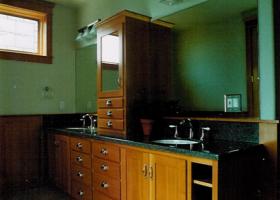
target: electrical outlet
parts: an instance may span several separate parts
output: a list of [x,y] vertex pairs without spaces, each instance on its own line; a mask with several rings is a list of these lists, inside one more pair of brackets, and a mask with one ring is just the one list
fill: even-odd
[[59,104],[59,108],[61,111],[65,109],[65,102],[64,101],[60,101]]

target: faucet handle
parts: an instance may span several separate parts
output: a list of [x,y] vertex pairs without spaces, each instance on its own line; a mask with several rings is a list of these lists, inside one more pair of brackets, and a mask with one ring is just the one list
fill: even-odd
[[178,138],[178,126],[177,125],[173,125],[171,124],[170,123],[169,128],[175,128],[174,138]]
[[82,121],[82,127],[85,127],[85,118],[83,117],[79,119],[81,120],[79,121]]
[[203,141],[204,141],[205,137],[205,131],[210,131],[211,130],[210,127],[202,127],[201,130],[201,135],[200,140]]

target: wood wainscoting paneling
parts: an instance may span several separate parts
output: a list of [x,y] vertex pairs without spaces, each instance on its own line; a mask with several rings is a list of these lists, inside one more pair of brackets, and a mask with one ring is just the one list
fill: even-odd
[[16,188],[21,188],[26,187],[37,184],[41,181],[42,176],[43,172],[42,167],[42,137],[42,116],[2,116],[0,119],[0,151],[1,155],[0,160],[0,187],[4,190]]

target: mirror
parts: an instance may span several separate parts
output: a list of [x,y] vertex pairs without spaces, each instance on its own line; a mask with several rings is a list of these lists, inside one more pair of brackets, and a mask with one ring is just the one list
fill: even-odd
[[101,38],[101,53],[102,83],[102,90],[103,92],[110,91],[115,91],[119,89],[120,87],[119,62],[120,64],[120,48],[119,46],[120,40],[117,32],[114,32],[114,33],[106,35]]
[[[246,112],[252,114],[252,110],[258,109],[253,107],[254,102],[258,104],[257,100],[258,96],[258,72],[257,27],[257,22],[255,25],[254,33],[251,33],[250,25],[251,21],[257,21],[257,0],[207,0],[209,1],[160,19],[174,24],[174,64],[172,78],[173,98],[179,101],[184,110],[196,112],[224,112],[224,94],[241,94],[241,112]],[[251,84],[247,77],[254,79],[255,82]]]
[[97,64],[96,57],[97,59],[96,53],[97,55],[96,48],[96,44],[92,44],[88,46],[84,46],[76,49],[76,105],[76,112],[79,113],[89,113],[96,112],[97,108],[96,107],[96,97],[97,99],[96,90],[96,78]]

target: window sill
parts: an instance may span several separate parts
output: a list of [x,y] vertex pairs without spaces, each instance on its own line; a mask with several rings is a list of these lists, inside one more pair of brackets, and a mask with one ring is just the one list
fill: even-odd
[[21,61],[30,62],[41,63],[48,64],[52,64],[52,57],[50,56],[44,56],[36,55],[26,54],[10,52],[0,52],[0,58],[10,60]]

